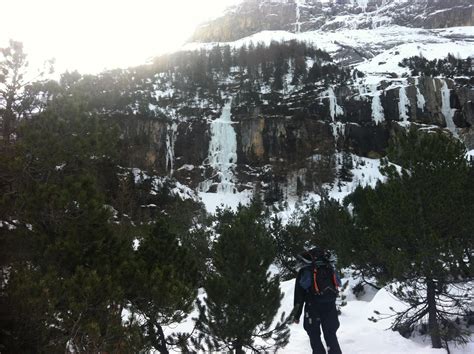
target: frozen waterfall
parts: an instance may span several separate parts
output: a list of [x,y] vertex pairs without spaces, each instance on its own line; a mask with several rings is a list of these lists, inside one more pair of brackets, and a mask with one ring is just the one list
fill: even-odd
[[333,87],[329,87],[326,91],[324,91],[320,97],[320,101],[324,98],[328,98],[329,100],[329,106],[331,119],[334,123],[336,117],[344,114],[343,108],[337,104],[337,98],[335,93]]
[[406,88],[404,87],[400,87],[399,92],[399,113],[400,119],[402,119],[403,124],[408,124],[409,122],[409,112],[410,102],[406,92]]
[[382,92],[377,90],[377,86],[375,84],[372,91],[374,92],[374,93],[371,106],[372,112],[372,118],[376,125],[377,125],[385,120],[384,111],[381,100],[381,96]]
[[166,160],[165,165],[166,163],[166,168],[169,172],[169,175],[172,176],[174,171],[174,148],[176,139],[177,129],[177,124],[174,122],[167,126],[166,139],[166,154],[165,158]]
[[[220,117],[211,123],[211,139],[209,148],[208,161],[210,166],[217,175],[219,180],[217,187],[217,193],[235,193],[235,186],[233,180],[234,176],[233,171],[237,161],[237,140],[236,133],[231,120],[231,106],[232,102],[230,99],[224,106]],[[207,192],[211,184],[209,180],[202,184],[202,191]]]
[[415,78],[415,84],[417,92],[417,106],[420,110],[424,111],[425,109],[426,101],[424,97],[419,88],[419,78]]
[[302,4],[301,5],[301,0],[297,0],[295,1],[296,9],[296,18],[295,29],[295,33],[300,33],[301,31],[301,21],[300,23],[301,16],[301,12],[300,7]]
[[457,137],[458,135],[456,129],[456,127],[453,120],[455,110],[451,108],[450,99],[450,90],[448,87],[446,80],[444,80],[441,88],[442,106],[442,112],[445,118],[447,128],[451,131],[453,135]]

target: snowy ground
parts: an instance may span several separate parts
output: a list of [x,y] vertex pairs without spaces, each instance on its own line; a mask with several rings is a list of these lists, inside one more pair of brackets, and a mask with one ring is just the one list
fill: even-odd
[[[404,306],[384,289],[378,291],[370,301],[358,300],[347,289],[349,299],[346,306],[342,307],[342,312],[339,319],[341,324],[338,335],[342,351],[346,354],[375,354],[383,353],[398,354],[445,353],[445,350],[439,350],[432,349],[428,338],[406,339],[397,332],[387,329],[390,325],[389,320],[382,320],[375,323],[367,319],[374,316],[374,309],[387,314],[390,306],[399,308]],[[311,352],[308,338],[301,324],[291,326],[291,333],[290,342],[287,346],[278,353],[295,354],[306,354]],[[293,281],[283,282],[281,287],[285,294],[282,304],[283,309],[290,312],[293,302]],[[451,353],[474,353],[474,343],[471,343],[466,347],[451,348]]]
[[[383,353],[392,354],[441,354],[447,352],[443,349],[432,349],[429,338],[425,337],[418,337],[407,339],[403,337],[397,332],[388,329],[390,325],[390,320],[369,321],[368,318],[375,316],[374,309],[384,313],[390,313],[389,306],[399,310],[404,305],[384,289],[368,294],[360,299],[356,299],[349,287],[345,292],[347,299],[347,304],[341,308],[340,325],[338,336],[342,351],[346,354],[379,354]],[[289,344],[277,352],[283,354],[306,354],[311,353],[310,343],[301,321],[300,324],[293,324],[290,328],[290,339]],[[293,307],[293,298],[294,280],[281,283],[281,289],[284,294],[280,312],[290,313]],[[166,334],[181,331],[192,331],[193,327],[192,317],[197,317],[197,311],[191,315],[188,320],[175,327],[166,329]],[[463,354],[474,353],[474,341],[463,347],[456,347],[452,344],[450,348],[452,354]],[[342,278],[343,284],[346,280],[354,285],[354,279]]]
[[[375,315],[373,310],[377,310],[383,313],[390,313],[389,307],[400,308],[404,306],[387,291],[383,289],[377,292],[373,291],[358,299],[354,296],[350,287],[355,285],[356,280],[345,277],[342,282],[349,281],[349,286],[345,292],[347,299],[347,305],[342,308],[340,319],[341,326],[338,335],[342,349],[345,354],[377,354],[381,353],[394,354],[415,354],[446,353],[444,349],[432,349],[429,338],[421,337],[406,339],[398,333],[390,330],[390,320],[380,320],[375,323],[367,319]],[[352,171],[354,177],[352,182],[328,186],[329,194],[333,199],[341,200],[355,189],[357,185],[369,185],[374,187],[377,181],[385,179],[379,171],[380,160],[360,157],[353,155],[354,167]],[[235,209],[239,202],[245,204],[250,200],[251,193],[224,194],[210,193],[199,193],[209,212],[214,212],[216,207],[220,205],[226,205]],[[289,345],[277,352],[284,354],[295,354],[312,353],[308,338],[301,322],[290,327],[291,333]],[[278,214],[284,221],[288,220],[293,212],[299,208],[304,210],[306,204],[311,201],[319,201],[320,197],[315,194],[309,194],[302,198],[288,198],[288,208]],[[281,283],[281,288],[284,295],[279,313],[283,312],[290,313],[293,306],[293,294],[294,280]],[[193,331],[193,320],[188,320],[174,328],[166,330],[167,334],[178,331]],[[472,341],[465,347],[450,347],[451,353],[458,354],[474,353],[474,342]],[[474,150],[468,152],[468,156],[474,156]],[[196,312],[188,318],[197,317]]]
[[239,204],[247,205],[251,199],[253,193],[248,190],[238,193],[211,193],[199,192],[199,196],[204,204],[208,212],[213,213],[219,207],[228,207],[235,211]]
[[391,25],[372,29],[342,29],[333,32],[325,31],[311,31],[299,33],[295,33],[284,31],[263,31],[233,42],[221,43],[188,43],[180,50],[198,50],[202,48],[210,49],[217,45],[229,45],[233,48],[239,48],[245,45],[261,43],[268,45],[273,41],[283,42],[293,40],[310,43],[334,56],[345,47],[350,47],[370,52],[371,58],[359,64],[357,69],[366,73],[383,73],[394,72],[401,75],[408,69],[402,68],[398,65],[404,58],[421,55],[429,60],[446,57],[449,52],[457,57],[464,58],[474,55],[474,26],[458,27],[432,30]]
[[[361,157],[356,155],[352,155],[354,166],[352,170],[353,176],[353,180],[348,183],[342,183],[339,185],[330,185],[326,186],[328,190],[329,197],[341,201],[349,194],[353,192],[358,185],[375,187],[377,181],[385,179],[379,171],[380,164],[380,160]],[[214,213],[217,207],[229,207],[235,210],[239,203],[247,205],[252,197],[252,191],[247,190],[237,193],[210,193],[198,192],[199,196],[204,204],[208,213]],[[304,209],[306,205],[320,201],[320,196],[315,193],[308,193],[301,197],[289,195],[287,197],[288,207],[278,215],[286,221],[298,208]],[[474,149],[471,154],[474,156]]]

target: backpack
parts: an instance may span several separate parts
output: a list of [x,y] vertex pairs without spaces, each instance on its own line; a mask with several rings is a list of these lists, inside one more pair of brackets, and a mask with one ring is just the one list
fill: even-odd
[[[310,292],[316,295],[338,295],[338,282],[335,270],[328,257],[316,256],[313,254],[308,253],[311,257],[311,262],[302,269],[299,284],[305,291]],[[305,254],[305,258],[308,259],[307,254]]]

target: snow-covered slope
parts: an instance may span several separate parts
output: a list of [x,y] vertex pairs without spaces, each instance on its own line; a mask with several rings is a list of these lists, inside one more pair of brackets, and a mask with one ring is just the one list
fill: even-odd
[[[369,321],[368,318],[375,317],[374,310],[384,313],[390,313],[389,307],[400,309],[405,306],[395,298],[386,290],[382,289],[375,293],[373,297],[369,296],[364,299],[357,300],[350,290],[346,291],[348,298],[347,305],[341,308],[340,327],[338,331],[338,337],[342,351],[346,354],[380,354],[384,353],[395,354],[439,354],[446,353],[445,349],[432,349],[428,338],[418,337],[414,339],[406,339],[397,332],[389,330],[390,320]],[[312,352],[308,337],[301,323],[292,325],[289,345],[278,352],[284,354],[306,354]],[[281,284],[281,288],[285,295],[282,304],[282,310],[289,314],[293,305],[293,295],[294,281],[288,281]],[[464,347],[450,348],[451,353],[460,354],[472,353],[474,349],[474,342]],[[354,280],[346,278],[342,282]]]
[[[344,29],[328,31],[322,30],[295,33],[288,31],[265,31],[231,42],[219,43],[220,45],[229,45],[235,49],[251,43],[263,43],[268,45],[273,41],[286,41],[295,40],[309,43],[331,54],[335,61],[344,64],[359,64],[358,70],[369,72],[401,72],[398,64],[402,59],[414,56],[421,55],[430,60],[437,58],[444,58],[449,53],[464,58],[474,55],[474,26],[431,30],[392,25],[371,29]],[[184,45],[182,50],[212,49],[217,43],[201,43],[195,42]]]
[[[367,288],[361,298],[356,298],[349,286],[344,293],[348,304],[343,306],[339,317],[340,325],[338,332],[338,338],[343,353],[348,354],[444,354],[446,349],[432,349],[429,338],[420,336],[409,339],[403,337],[397,332],[390,330],[390,320],[384,320],[370,321],[369,318],[378,318],[374,311],[386,314],[390,312],[390,307],[399,310],[404,308],[404,304],[399,301],[384,288],[378,291]],[[310,343],[301,320],[300,324],[294,324],[290,326],[290,337],[288,345],[276,353],[283,354],[304,354],[311,353]],[[281,283],[281,290],[284,295],[277,319],[283,311],[286,315],[292,311],[293,305],[294,279]],[[166,334],[181,332],[192,332],[194,325],[192,318],[199,316],[196,309],[185,321],[176,327],[164,329]],[[474,343],[472,342],[467,345],[456,347],[451,345],[450,350],[451,354],[466,354],[474,352]],[[355,285],[358,281],[350,277],[344,277],[341,282],[347,282],[351,285]],[[202,292],[199,297],[206,296]]]
[[397,25],[409,27],[428,28],[442,28],[458,26],[474,26],[474,6],[471,0],[327,0],[245,0],[240,4],[232,8],[222,17],[205,24],[197,29],[191,40],[202,42],[225,41],[239,39],[266,30],[284,30],[296,33],[315,30],[372,29],[382,26]]

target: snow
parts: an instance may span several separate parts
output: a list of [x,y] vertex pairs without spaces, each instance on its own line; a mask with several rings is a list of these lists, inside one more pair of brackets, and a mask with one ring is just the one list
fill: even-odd
[[361,8],[365,13],[368,3],[369,0],[351,0],[352,5],[355,5]]
[[[344,198],[350,194],[359,186],[363,187],[368,186],[375,187],[379,181],[385,181],[385,177],[380,172],[381,161],[377,159],[366,158],[351,154],[354,167],[351,171],[353,175],[352,181],[348,182],[337,181],[333,184],[328,184],[323,186],[329,198],[342,202]],[[276,216],[281,219],[284,225],[297,214],[308,210],[309,206],[319,203],[322,197],[314,192],[309,192],[300,197],[289,195],[287,196],[285,209],[276,213]],[[342,161],[342,156],[339,152],[336,156],[336,161]]]
[[[409,339],[402,337],[399,333],[386,330],[390,325],[390,321],[379,321],[375,323],[367,319],[375,315],[373,311],[388,312],[390,306],[397,308],[404,306],[386,291],[382,288],[370,302],[353,299],[348,301],[346,306],[341,308],[340,325],[338,332],[338,337],[342,352],[350,354],[358,354],[403,353],[407,354],[432,353],[444,353],[444,350],[431,349],[429,341],[421,344]],[[278,352],[284,354],[306,354],[311,352],[308,336],[304,330],[301,319],[300,324],[293,324],[290,328],[290,343],[284,348]],[[293,306],[293,298],[294,280],[281,283],[281,288],[285,295],[282,301],[282,310],[289,314]],[[342,283],[348,280],[343,278]]]
[[468,151],[466,155],[467,158],[470,159],[474,160],[474,149],[469,151]]
[[217,208],[228,207],[235,211],[239,204],[246,205],[250,203],[253,193],[251,190],[245,190],[241,192],[229,193],[215,193],[199,192],[198,194],[206,208],[207,212],[211,213],[215,213]]
[[9,231],[14,230],[18,227],[15,225],[15,221],[11,222],[4,220],[5,221],[0,221],[0,228],[4,228],[4,227],[8,229]]
[[338,185],[333,185],[329,192],[329,197],[341,201],[355,190],[359,186],[365,187],[368,186],[374,188],[379,181],[385,181],[385,177],[380,173],[381,160],[362,157],[356,155],[352,155],[354,167],[351,171],[353,175],[352,181],[348,182],[343,182]]
[[[436,30],[413,28],[394,25],[385,25],[370,29],[359,29],[349,28],[336,31],[311,31],[296,33],[285,31],[263,31],[233,42],[219,43],[189,43],[183,46],[181,50],[198,50],[202,48],[210,49],[217,45],[228,45],[232,48],[239,48],[245,45],[260,43],[268,46],[273,41],[281,42],[296,40],[310,44],[333,55],[345,47],[351,47],[366,54],[370,57],[356,66],[358,70],[367,73],[396,73],[401,75],[408,72],[408,68],[401,68],[398,64],[405,58],[420,55],[429,60],[446,57],[448,53],[446,48],[449,43],[449,52],[464,59],[469,56],[474,56],[474,26],[456,27]],[[350,19],[338,19],[338,21],[346,21]],[[382,24],[384,19],[378,19]],[[353,15],[345,17],[353,18]]]
[[[393,354],[445,354],[445,349],[432,349],[430,341],[428,337],[404,338],[399,333],[389,330],[390,320],[377,319],[376,323],[367,319],[378,316],[373,311],[378,311],[383,314],[390,314],[390,306],[396,310],[404,309],[406,305],[397,299],[385,288],[377,291],[368,289],[368,294],[358,300],[353,293],[349,285],[344,292],[348,303],[341,307],[341,313],[339,317],[340,327],[337,333],[339,342],[344,354],[378,354],[382,353]],[[282,354],[304,354],[311,353],[309,339],[303,327],[302,317],[299,324],[290,324],[290,337],[288,345],[276,352]],[[275,318],[278,319],[283,311],[287,316],[293,308],[294,279],[280,283],[283,297],[279,311]],[[173,332],[192,332],[194,325],[192,319],[199,316],[196,308],[184,322],[172,328],[163,329],[167,335]],[[465,354],[474,352],[474,343],[470,343],[464,347],[455,347],[452,343],[450,349],[452,354]],[[357,280],[347,275],[341,279],[343,284],[348,281],[350,285],[356,285]],[[206,294],[201,288],[198,296],[201,300]]]
[[[200,202],[201,201],[195,191],[187,186],[169,177],[150,176],[147,172],[142,170],[138,168],[132,168],[131,171],[134,176],[134,184],[140,184],[151,179],[151,186],[150,195],[157,195],[165,185],[171,189],[169,191],[171,196],[177,197],[183,200],[192,200],[196,202]],[[152,205],[148,205],[149,208]]]
[[403,59],[415,56],[421,56],[429,60],[445,58],[449,52],[456,56],[464,59],[470,56],[474,56],[474,42],[469,42],[443,41],[439,43],[433,43],[418,41],[417,42],[402,44],[394,47],[390,50],[384,52],[355,67],[360,71],[368,73],[395,73],[401,76],[408,73],[408,69],[400,67],[399,64]]
[[175,185],[175,187],[170,190],[170,194],[173,196],[178,197],[183,200],[187,200],[189,199],[197,202],[200,201],[194,190],[185,185],[184,185],[177,181],[174,181]]

